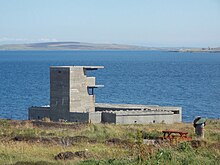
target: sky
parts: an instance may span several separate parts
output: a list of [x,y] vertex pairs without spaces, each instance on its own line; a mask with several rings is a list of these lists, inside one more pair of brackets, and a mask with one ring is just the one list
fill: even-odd
[[144,46],[163,47],[220,47],[220,0],[0,0],[0,44],[22,43],[41,42],[68,41],[98,43],[106,43],[127,44]]

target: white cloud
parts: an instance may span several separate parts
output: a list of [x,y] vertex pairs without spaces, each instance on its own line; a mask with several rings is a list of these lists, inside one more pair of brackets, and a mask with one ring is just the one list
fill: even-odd
[[19,38],[14,38],[4,37],[0,37],[0,43],[3,44],[8,44],[12,43],[10,44],[17,43],[31,43],[46,42],[57,42],[58,40],[54,38],[43,38],[35,39]]
[[21,42],[19,41],[23,42],[21,41],[27,41],[27,39],[21,38],[14,38],[2,37],[1,39],[0,37],[0,42],[11,42],[9,41],[16,42]]

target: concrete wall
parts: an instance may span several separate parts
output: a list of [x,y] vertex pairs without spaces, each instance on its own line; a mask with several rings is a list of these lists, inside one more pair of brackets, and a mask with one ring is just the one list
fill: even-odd
[[32,120],[40,120],[45,117],[50,118],[50,120],[55,121],[60,121],[60,119],[65,120],[69,122],[89,122],[89,113],[85,113],[69,112],[61,112],[51,111],[50,108],[46,107],[30,107],[29,110],[29,119]]
[[87,86],[95,86],[95,77],[87,77]]
[[178,113],[176,112],[174,112],[174,121],[175,123],[182,122],[182,108],[180,107],[179,106]]
[[[144,122],[147,123],[151,123],[156,122],[154,123],[159,123],[163,122],[163,118],[165,114],[169,113],[168,114],[172,115],[168,117],[166,115],[164,121],[168,121],[165,123],[177,123],[182,122],[182,108],[180,107],[170,107],[166,106],[150,105],[145,105],[125,104],[104,104],[96,103],[96,107],[95,110],[98,111],[104,111],[115,112],[117,115],[118,120],[116,120],[120,123],[126,120],[126,122],[131,123],[133,123],[130,121],[136,122],[134,121],[138,122],[138,121],[142,123]],[[155,117],[150,118],[145,116],[144,119],[142,119],[144,115],[143,116],[139,118],[138,115],[142,114],[144,114],[140,112],[148,113]],[[137,116],[135,117],[129,117],[129,113],[131,113],[133,112],[137,113]],[[123,116],[119,117],[122,113],[123,112],[124,112],[124,116],[128,115],[127,117],[129,118],[125,119],[124,118]],[[147,120],[147,122],[146,122],[142,120]],[[151,114],[152,112],[156,114]]]
[[167,112],[141,112],[135,111],[131,113],[132,112],[128,112],[124,111],[125,112],[116,112],[116,123],[119,124],[140,124],[157,123],[165,123],[169,124],[173,123],[173,113]]
[[63,112],[51,111],[49,107],[30,107],[29,110],[29,119],[33,120],[34,119],[39,120],[45,117],[49,118],[53,121],[58,121],[61,119],[65,120],[69,122],[86,122],[99,123],[101,122],[106,123],[127,124],[139,124],[158,123],[164,123],[171,124],[177,121],[176,117],[173,112],[161,111],[123,111],[101,112],[87,112],[83,113],[79,112]]
[[90,112],[89,115],[89,122],[94,123],[101,123],[102,119],[102,113],[100,112]]
[[159,107],[159,109],[167,111],[170,111],[174,113],[173,118],[173,122],[176,123],[182,122],[182,108],[180,107],[170,107],[166,106],[168,107],[162,106],[164,107]]
[[151,111],[113,111],[111,112],[102,112],[102,122],[121,124],[140,124],[159,123],[165,123],[170,124],[174,122],[174,119],[173,112],[169,112]]
[[69,108],[70,106],[69,101],[70,89],[69,91],[70,82],[69,84],[70,74],[70,69],[67,67],[51,67],[50,70],[50,104],[51,110],[62,113],[63,112],[69,112]]
[[28,119],[31,120],[40,120],[45,117],[46,117],[50,118],[51,114],[50,113],[50,107],[30,107],[28,110]]
[[102,122],[105,123],[116,123],[116,114],[115,113],[107,112],[102,112]]
[[89,95],[88,90],[88,85],[92,85],[94,83],[95,79],[86,77],[85,73],[86,73],[85,69],[82,67],[71,67],[70,70],[70,112],[95,112],[95,99],[93,95]]
[[89,113],[84,113],[70,112],[69,115],[68,119],[70,119],[67,121],[74,122],[89,122]]

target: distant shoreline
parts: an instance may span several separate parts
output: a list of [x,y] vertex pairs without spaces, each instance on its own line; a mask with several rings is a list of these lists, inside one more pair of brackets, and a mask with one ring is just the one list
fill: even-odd
[[47,42],[45,43],[38,43],[18,44],[14,44],[0,45],[0,51],[158,51],[179,52],[186,52],[195,53],[199,52],[210,53],[220,53],[220,47],[213,48],[207,47],[209,48],[202,48],[178,47],[180,48],[174,47],[148,47],[132,45],[114,44],[96,44],[92,43],[76,42]]
[[175,50],[173,51],[168,51],[170,52],[174,52],[187,53],[220,53],[220,50],[214,51],[204,51],[202,50],[198,51],[200,50],[196,51],[190,50],[185,51]]
[[39,52],[54,52],[52,51],[61,52],[66,52],[70,51],[68,52],[74,51],[72,52],[76,51],[75,52],[79,51],[90,52],[94,51],[95,52],[104,51],[102,52],[109,51],[115,52],[119,51],[123,52],[124,51],[138,51],[136,52],[145,51],[157,51],[166,52],[183,53],[220,53],[220,51],[186,51],[170,50],[159,50],[153,49],[155,50],[151,49],[147,50],[148,49],[144,50],[139,49],[141,50],[124,49],[111,49],[95,50],[97,49],[89,50],[83,50],[77,49],[79,50],[73,49],[74,50],[68,49],[51,50],[45,50],[41,49],[43,50],[38,49],[40,50],[35,49],[31,50],[32,49],[28,50],[24,49],[25,50],[19,49],[7,49],[3,50],[5,49],[0,49],[0,52],[26,52],[30,51]]

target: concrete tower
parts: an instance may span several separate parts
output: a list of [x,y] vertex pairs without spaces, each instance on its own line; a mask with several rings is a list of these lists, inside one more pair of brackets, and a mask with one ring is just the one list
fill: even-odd
[[95,82],[95,77],[87,77],[86,75],[86,71],[89,70],[96,70],[100,68],[105,68],[101,66],[53,66],[51,67],[50,68],[50,107],[52,111],[61,112],[61,113],[72,112],[95,112],[95,97],[93,93],[93,88],[101,87],[101,85],[96,85]]

